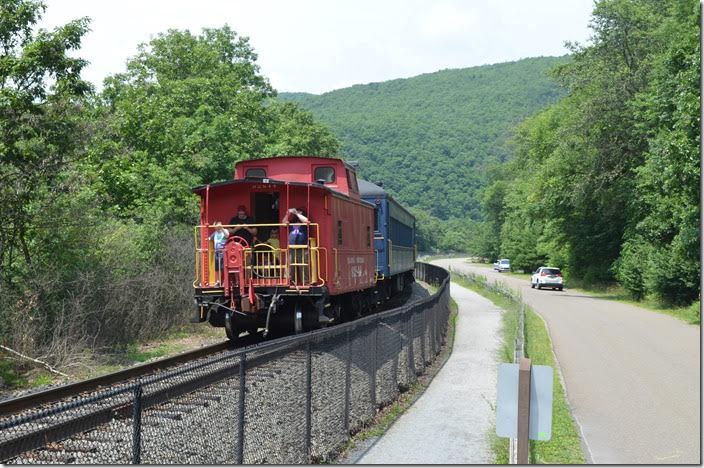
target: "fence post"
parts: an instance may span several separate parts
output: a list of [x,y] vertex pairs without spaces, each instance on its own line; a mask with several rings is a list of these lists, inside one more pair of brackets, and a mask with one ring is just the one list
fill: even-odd
[[523,465],[528,464],[529,460],[529,425],[530,403],[531,365],[531,360],[526,358],[521,358],[519,365],[518,400],[518,416],[517,439],[517,463]]
[[434,359],[437,354],[438,350],[436,339],[436,330],[437,332],[436,324],[437,310],[439,309],[439,305],[437,300],[435,300],[431,309],[430,324],[430,339],[432,343],[432,359]]
[[351,333],[348,327],[347,334],[347,352],[345,384],[345,399],[344,403],[345,421],[345,430],[347,436],[350,432],[350,416],[351,382],[351,370],[352,352]]
[[416,375],[414,359],[414,337],[413,317],[414,311],[413,307],[409,307],[406,312],[406,333],[408,341],[408,359],[409,383],[409,387],[412,382],[410,380],[414,380]]
[[401,352],[403,347],[402,338],[401,326],[400,321],[400,317],[396,316],[395,321],[397,328],[395,329],[396,333],[396,345],[394,349],[394,358],[392,368],[394,379],[395,387],[395,391],[399,392],[399,375],[398,370]]
[[377,340],[379,323],[378,319],[374,322],[373,343],[371,355],[371,365],[372,363],[371,375],[370,396],[372,404],[373,411],[372,418],[376,413],[376,387],[377,365]]
[[422,310],[420,314],[421,316],[421,320],[422,324],[421,329],[421,338],[420,342],[421,346],[421,360],[423,365],[423,369],[425,369],[426,363],[426,356],[427,358],[426,349],[426,311]]
[[309,464],[311,461],[311,439],[312,425],[311,421],[312,399],[312,357],[311,342],[309,339],[306,344],[306,401],[305,414],[306,424],[305,433],[306,455],[306,459]]
[[[514,351],[514,363],[520,363],[524,359],[525,353],[525,341],[524,337],[525,317],[525,305],[522,301],[518,313],[515,348]],[[509,464],[515,464],[520,463],[518,460],[518,440],[510,437],[509,442]],[[520,369],[519,371],[519,379],[520,377]],[[520,389],[520,383],[519,385],[519,391]]]
[[132,464],[141,464],[141,426],[142,404],[142,384],[140,381],[134,389],[133,414],[133,443]]
[[244,352],[240,357],[239,370],[239,394],[238,417],[238,443],[236,457],[236,464],[243,464],[244,448],[244,437],[245,415],[245,403],[246,355]]

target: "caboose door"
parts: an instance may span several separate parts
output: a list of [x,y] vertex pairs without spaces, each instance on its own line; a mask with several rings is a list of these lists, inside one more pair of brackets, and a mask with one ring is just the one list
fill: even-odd
[[[253,195],[253,216],[257,224],[275,224],[280,222],[278,202],[279,198],[279,192],[255,192]],[[268,239],[271,228],[262,228],[263,232],[257,234],[260,239]]]

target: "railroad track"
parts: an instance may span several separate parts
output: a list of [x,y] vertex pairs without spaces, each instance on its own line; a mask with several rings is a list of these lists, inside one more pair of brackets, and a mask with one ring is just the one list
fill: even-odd
[[179,354],[174,356],[153,361],[87,380],[76,382],[15,398],[0,401],[0,419],[50,403],[94,392],[114,385],[132,380],[185,363],[225,351],[254,345],[263,341],[261,334],[251,335],[244,335],[234,342],[226,341]]
[[[259,365],[266,376],[268,363],[289,352],[292,347],[307,342],[325,329],[301,335],[264,339],[262,334],[244,335],[234,342],[227,341],[96,378],[0,402],[0,462],[15,463],[107,463],[128,463],[134,459],[115,449],[115,443],[133,446],[131,422],[138,413],[149,419],[147,426],[158,427],[163,431],[190,418],[199,424],[209,419],[204,413],[217,414],[217,406],[231,404],[241,364],[238,354],[247,353],[247,368]],[[398,298],[389,305],[402,301]],[[138,388],[139,398],[135,394]]]
[[[86,454],[86,460],[80,463],[90,463],[88,454],[100,452],[101,444],[130,443],[130,439],[120,439],[124,434],[131,433],[131,427],[122,427],[124,422],[135,417],[135,389],[140,388],[139,411],[156,420],[171,424],[181,420],[198,407],[206,408],[219,402],[227,393],[227,384],[223,388],[222,383],[238,375],[240,363],[234,355],[243,350],[255,356],[247,361],[253,365],[276,358],[278,346],[285,347],[300,339],[302,335],[264,340],[260,333],[252,336],[245,335],[232,343],[228,341],[82,382],[75,383],[2,402],[0,417],[0,462],[23,463],[69,463],[76,460],[75,452]],[[100,432],[117,434],[108,441]],[[129,463],[130,459],[115,458],[114,463]],[[256,357],[259,348],[265,351],[260,358]],[[87,437],[93,442],[80,442]],[[74,455],[65,455],[68,450]],[[109,427],[110,431],[100,428]]]

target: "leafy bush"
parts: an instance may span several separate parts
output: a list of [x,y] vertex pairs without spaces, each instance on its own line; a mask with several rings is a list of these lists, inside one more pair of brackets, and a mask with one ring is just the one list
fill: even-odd
[[647,291],[645,281],[647,260],[652,249],[646,244],[635,241],[626,242],[617,263],[616,261],[613,268],[616,277],[619,282],[629,293],[635,300],[642,300],[645,296]]

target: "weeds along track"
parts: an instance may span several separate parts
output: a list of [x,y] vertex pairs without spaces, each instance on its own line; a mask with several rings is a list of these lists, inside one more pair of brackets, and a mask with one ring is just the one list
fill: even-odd
[[370,423],[379,408],[390,403],[409,386],[442,349],[449,311],[446,304],[449,294],[445,279],[437,293],[425,298],[412,297],[406,304],[351,322],[300,335],[262,341],[262,336],[241,337],[234,347],[227,342],[95,379],[0,403],[0,462],[11,464],[65,463],[98,464],[146,463],[156,464],[279,463],[308,463],[312,461],[329,461],[353,433]]

